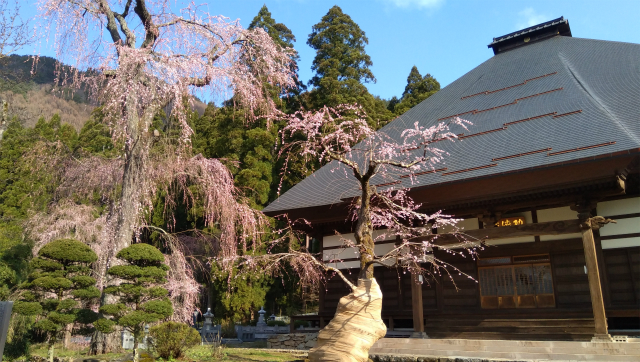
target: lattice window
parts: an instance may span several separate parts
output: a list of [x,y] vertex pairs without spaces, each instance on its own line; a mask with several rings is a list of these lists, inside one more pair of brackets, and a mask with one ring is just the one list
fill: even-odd
[[535,294],[535,283],[536,279],[534,275],[533,268],[532,266],[519,266],[514,268],[516,283],[516,293],[519,295],[526,295]]
[[[537,256],[513,257],[482,259],[478,261],[479,269],[479,281],[481,296],[481,303],[483,308],[545,308],[555,306],[551,265],[543,262],[549,260],[549,255],[539,255]],[[503,264],[507,262],[512,265],[490,266],[488,265]],[[512,259],[517,264],[511,264]],[[527,264],[522,263],[529,260]]]

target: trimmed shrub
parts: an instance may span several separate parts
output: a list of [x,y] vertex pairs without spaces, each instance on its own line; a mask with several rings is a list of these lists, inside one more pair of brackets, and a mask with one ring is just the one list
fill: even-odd
[[166,274],[169,268],[163,262],[165,257],[159,250],[149,244],[135,244],[119,251],[116,257],[127,264],[109,267],[108,274],[124,281],[120,284],[106,287],[103,292],[119,297],[119,303],[105,305],[100,308],[100,312],[111,317],[98,320],[95,324],[97,329],[105,333],[111,333],[115,324],[123,327],[132,333],[134,340],[133,352],[134,356],[134,362],[138,362],[139,358],[138,346],[144,335],[144,328],[146,324],[150,324],[169,317],[173,314],[172,304],[167,297],[168,291],[159,285],[166,283]]
[[201,342],[201,337],[197,330],[186,324],[174,322],[166,322],[151,328],[149,333],[152,339],[152,345],[157,354],[164,359],[174,358],[175,359],[182,357],[186,350],[197,345]]
[[71,239],[61,239],[50,242],[40,249],[36,258],[32,259],[30,264],[34,271],[28,276],[28,280],[20,285],[22,292],[20,301],[16,302],[14,309],[16,313],[27,316],[36,316],[38,321],[32,326],[48,338],[48,361],[53,362],[54,345],[60,333],[73,323],[88,324],[93,323],[98,318],[98,314],[85,307],[92,301],[100,297],[100,292],[95,286],[96,280],[89,276],[91,272],[89,265],[97,260],[97,256],[90,247],[79,241]]

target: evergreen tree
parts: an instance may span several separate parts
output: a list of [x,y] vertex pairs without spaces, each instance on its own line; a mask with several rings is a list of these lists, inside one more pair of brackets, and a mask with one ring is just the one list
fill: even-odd
[[209,105],[202,116],[194,122],[194,132],[193,143],[195,152],[201,153],[208,158],[220,158],[234,175],[236,185],[250,201],[252,207],[261,209],[268,203],[272,186],[274,182],[273,173],[274,160],[273,149],[277,136],[277,127],[268,128],[263,120],[257,121],[251,124],[247,124],[239,113],[242,112],[229,107],[217,108],[213,105]]
[[296,76],[295,82],[297,87],[291,89],[284,99],[275,99],[282,96],[279,92],[277,86],[265,83],[265,88],[269,90],[281,111],[287,112],[288,109],[299,107],[300,101],[299,96],[307,87],[298,79],[298,65],[299,57],[298,53],[294,48],[294,43],[296,39],[291,30],[285,25],[277,22],[272,18],[271,14],[266,5],[263,5],[258,14],[253,19],[248,28],[249,29],[261,28],[267,32],[276,44],[293,52],[291,56],[292,61],[291,66],[291,70]]
[[38,256],[31,261],[31,267],[35,270],[29,276],[28,281],[21,285],[23,301],[16,303],[15,309],[18,314],[40,316],[33,327],[47,335],[48,341],[48,362],[53,362],[54,345],[59,334],[73,323],[81,323],[86,324],[94,322],[97,318],[97,314],[87,308],[87,303],[96,299],[100,296],[100,292],[95,286],[96,280],[89,276],[91,272],[89,265],[97,260],[97,255],[86,245],[79,241],[71,239],[60,239],[47,244],[39,250]]
[[346,14],[337,6],[333,6],[320,22],[312,26],[312,32],[308,38],[307,44],[316,50],[316,55],[312,64],[312,68],[316,73],[309,83],[315,87],[311,95],[315,109],[325,106],[334,107],[340,104],[350,104],[357,103],[363,107],[368,116],[367,120],[373,128],[379,128],[388,122],[393,116],[386,108],[386,102],[371,95],[363,83],[370,82],[375,82],[375,78],[369,67],[373,64],[369,56],[365,51],[365,46],[368,42],[365,32]]
[[103,305],[100,309],[100,313],[112,317],[99,320],[96,324],[97,328],[105,333],[111,332],[116,324],[130,331],[134,338],[134,362],[138,362],[139,358],[138,346],[144,334],[145,325],[167,318],[173,314],[172,304],[167,297],[168,291],[159,285],[166,283],[166,274],[169,268],[163,263],[165,257],[159,250],[149,244],[134,244],[119,251],[116,257],[126,264],[113,266],[107,271],[110,276],[123,280],[122,284],[105,287],[104,293],[119,296],[119,303]]
[[[272,17],[266,5],[263,5],[258,14],[253,19],[248,28],[250,29],[261,28],[265,30],[269,34],[276,44],[284,48],[293,48],[293,44],[296,40],[291,30],[282,23],[277,23]],[[295,56],[297,60],[299,57]]]
[[59,116],[55,114],[48,123],[44,118],[40,118],[33,129],[24,128],[16,118],[11,121],[3,135],[3,140],[0,146],[0,218],[5,220],[10,219],[14,220],[26,218],[28,210],[43,210],[51,199],[54,187],[52,176],[45,174],[36,174],[29,163],[25,161],[24,156],[39,142],[52,142],[61,141],[64,147],[70,150],[74,148],[77,141],[77,134],[73,128],[67,124],[61,124]]
[[233,322],[240,320],[247,323],[253,313],[265,304],[265,297],[269,289],[271,282],[271,278],[269,278],[259,271],[252,272],[248,274],[244,273],[242,277],[237,277],[238,271],[236,270],[229,274],[221,271],[215,264],[212,268],[212,273],[215,278],[211,283],[214,314],[222,318]]
[[34,128],[25,128],[16,117],[8,121],[0,146],[0,299],[5,300],[9,297],[10,291],[26,279],[28,272],[28,262],[31,257],[31,241],[24,235],[23,224],[29,213],[33,211],[43,211],[52,199],[55,182],[53,175],[40,172],[36,172],[26,156],[37,146],[43,142],[49,142],[60,141],[66,149],[73,149],[77,141],[77,135],[74,129],[66,124],[61,124],[59,116],[55,115],[48,121],[41,117]]
[[[397,104],[394,104],[392,109],[397,115],[401,115],[435,93],[440,89],[440,85],[438,81],[429,74],[427,74],[423,77],[419,72],[416,66],[413,66],[407,79],[407,83],[401,99]],[[390,107],[393,102],[393,98],[390,103]]]
[[104,115],[102,111],[102,107],[97,107],[92,113],[92,117],[83,126],[79,133],[76,148],[88,153],[99,154],[109,157],[115,157],[119,147],[114,147],[110,131],[107,125],[103,121]]
[[395,108],[395,106],[401,101],[395,96],[393,96],[389,101],[387,108],[388,110],[393,112]]
[[364,46],[369,43],[365,34],[349,15],[343,13],[340,7],[334,5],[320,22],[312,27],[312,32],[308,38],[307,44],[317,52],[311,67],[316,73],[309,83],[314,86],[318,87],[326,100],[325,104],[333,106],[343,103],[353,103],[348,99],[357,97],[357,94],[366,90],[362,82],[375,82],[375,78],[369,67],[373,64],[370,58],[365,52]]
[[[209,103],[202,117],[195,117],[192,126],[195,133],[191,140],[196,153],[201,153],[208,158],[220,158],[234,175],[236,186],[241,189],[252,207],[261,209],[274,197],[278,182],[277,173],[274,169],[274,148],[278,132],[278,127],[268,127],[266,120],[259,120],[248,125],[243,116],[243,110],[236,108],[232,99],[219,108]],[[267,7],[263,6],[249,25],[249,29],[261,28],[268,33],[277,45],[292,50],[295,37],[289,28],[273,19]],[[305,89],[304,84],[298,82],[298,88],[282,100],[277,87],[264,83],[265,90],[270,88],[272,97],[280,110],[286,113],[299,107],[300,92]],[[297,74],[298,53],[294,51],[292,67]]]
[[26,279],[29,268],[29,260],[32,255],[32,244],[28,241],[24,240],[22,226],[19,221],[0,221],[0,300],[8,300],[13,289]]

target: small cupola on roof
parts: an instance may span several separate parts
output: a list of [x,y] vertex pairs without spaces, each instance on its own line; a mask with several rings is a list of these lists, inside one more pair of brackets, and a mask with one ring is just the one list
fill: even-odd
[[514,32],[499,37],[493,38],[493,42],[488,45],[488,47],[493,49],[495,55],[518,47],[523,46],[550,38],[554,36],[565,36],[570,37],[572,36],[568,20],[562,17]]

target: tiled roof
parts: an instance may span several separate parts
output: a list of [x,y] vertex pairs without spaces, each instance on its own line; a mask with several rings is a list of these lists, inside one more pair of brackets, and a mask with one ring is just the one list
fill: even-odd
[[562,24],[568,24],[568,21],[562,17],[561,17],[556,19],[539,24],[520,30],[499,37],[493,38],[493,41],[487,46],[491,47],[500,42],[514,38],[520,36],[547,28],[553,27]]
[[[468,130],[454,129],[455,134],[464,133],[456,142],[438,142],[439,147],[449,153],[443,164],[438,166],[436,172],[425,173],[417,177],[418,184],[412,182],[403,169],[386,178],[376,175],[371,183],[396,188],[432,185],[555,164],[572,160],[640,148],[640,45],[636,44],[556,36],[546,40],[497,54],[404,114],[380,130],[399,140],[401,132],[417,121],[426,127],[456,115],[473,123]],[[358,196],[359,185],[349,173],[333,171],[334,165],[326,165],[282,195],[262,211],[267,213],[339,203],[342,199]]]

